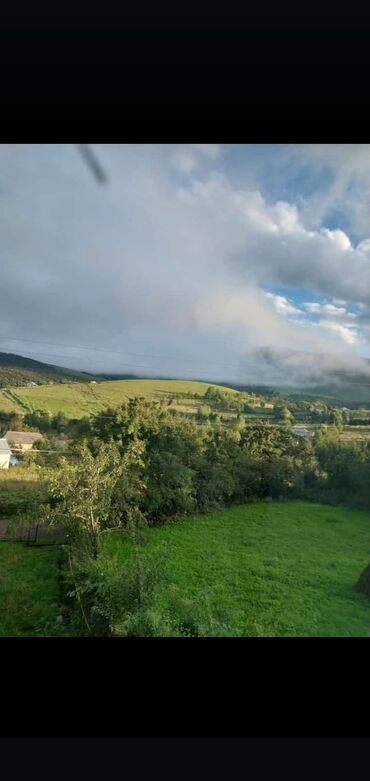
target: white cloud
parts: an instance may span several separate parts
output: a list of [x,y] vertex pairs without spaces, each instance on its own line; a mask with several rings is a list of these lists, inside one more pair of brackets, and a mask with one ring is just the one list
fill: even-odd
[[303,220],[306,225],[317,228],[324,223],[326,217],[332,210],[339,210],[347,217],[355,234],[365,238],[369,236],[370,230],[370,144],[313,144],[307,145],[290,146],[285,153],[293,165],[309,166],[312,170],[325,175],[326,183],[321,185],[310,197],[306,198],[302,211]]
[[341,307],[331,304],[325,303],[309,302],[302,304],[306,310],[313,314],[325,314],[334,317],[344,317],[347,313],[345,307]]
[[336,244],[339,250],[345,251],[351,249],[351,244],[350,240],[344,231],[337,229],[335,230],[321,229],[320,233],[325,236]]
[[359,315],[353,312],[348,311],[345,306],[338,306],[334,304],[326,302],[307,302],[303,304],[304,309],[310,314],[316,315],[322,317],[326,322],[330,320],[337,324],[346,325],[350,327],[353,327],[359,323]]
[[189,173],[196,167],[197,163],[195,156],[186,150],[179,149],[174,152],[171,158],[172,166],[182,173]]
[[195,144],[195,148],[205,156],[211,159],[216,159],[221,153],[221,144]]
[[[129,371],[130,353],[147,353],[164,357],[154,365],[154,371],[183,375],[187,359],[197,361],[197,374],[210,375],[209,366],[214,363],[237,366],[245,357],[268,346],[278,351],[286,347],[307,352],[335,354],[337,363],[346,362],[361,347],[359,333],[349,326],[351,312],[336,303],[327,303],[315,312],[321,320],[315,325],[302,316],[292,297],[264,293],[266,286],[305,287],[323,296],[370,305],[370,246],[349,249],[345,232],[306,228],[296,203],[268,201],[259,190],[236,187],[228,176],[212,171],[203,175],[204,166],[195,167],[201,149],[145,146],[102,145],[96,148],[111,179],[105,188],[96,186],[71,146],[2,145],[0,149],[2,184],[0,219],[0,246],[2,297],[0,333],[84,344],[127,352],[128,360],[108,356],[105,370]],[[181,189],[173,168],[188,175],[188,185]],[[98,361],[94,368],[90,354],[85,354],[83,369],[101,368]],[[225,367],[224,377],[238,377]]]
[[318,326],[333,332],[339,336],[343,341],[350,345],[356,345],[361,342],[361,338],[356,329],[347,327],[329,320],[323,319],[319,321]]
[[283,316],[287,316],[297,314],[302,314],[301,310],[294,306],[292,302],[285,297],[281,295],[273,294],[268,291],[265,295],[273,304],[277,312]]

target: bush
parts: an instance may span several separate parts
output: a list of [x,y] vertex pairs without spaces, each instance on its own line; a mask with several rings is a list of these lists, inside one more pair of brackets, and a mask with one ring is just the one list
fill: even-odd
[[65,586],[68,590],[68,596],[74,600],[71,619],[73,626],[84,636],[152,636],[168,633],[165,621],[155,608],[155,599],[158,587],[163,579],[163,573],[157,560],[154,564],[143,556],[137,557],[123,569],[116,559],[101,552],[97,559],[86,557],[78,562],[69,560],[69,571],[65,578]]

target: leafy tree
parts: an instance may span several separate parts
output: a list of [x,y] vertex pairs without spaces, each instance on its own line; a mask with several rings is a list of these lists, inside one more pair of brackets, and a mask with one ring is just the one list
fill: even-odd
[[211,408],[207,405],[201,405],[198,409],[197,411],[196,418],[198,421],[202,422],[209,419],[211,412]]
[[76,449],[77,460],[71,463],[62,457],[59,469],[51,474],[48,487],[51,501],[46,510],[46,517],[50,525],[58,525],[64,530],[68,544],[74,552],[97,558],[100,549],[101,535],[104,528],[115,525],[116,518],[112,514],[112,503],[115,487],[122,468],[117,448],[110,444],[106,445],[102,444],[95,457],[85,445]]

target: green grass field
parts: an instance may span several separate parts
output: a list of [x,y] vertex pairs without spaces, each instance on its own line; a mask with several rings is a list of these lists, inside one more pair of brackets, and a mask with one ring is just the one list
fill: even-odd
[[[124,380],[100,382],[95,384],[87,383],[70,383],[40,386],[33,388],[19,388],[0,391],[0,409],[9,412],[13,411],[23,414],[28,410],[42,409],[54,413],[62,411],[69,417],[78,418],[98,412],[110,407],[117,407],[128,398],[138,396],[150,397],[158,399],[166,399],[172,397],[183,398],[187,393],[204,395],[207,389],[213,383],[179,380],[158,380],[145,379],[141,380]],[[230,393],[239,393],[230,389],[214,385]]]
[[[183,597],[193,600],[199,605],[206,600],[212,611],[220,611],[225,628],[219,633],[229,636],[368,636],[370,625],[370,605],[367,599],[356,593],[353,588],[361,572],[370,560],[370,527],[368,514],[354,510],[301,502],[267,503],[260,502],[205,515],[191,517],[181,522],[149,530],[147,551],[165,561],[169,582],[175,586]],[[117,534],[111,534],[106,543],[108,551],[125,562],[130,555],[130,545]],[[158,596],[163,607],[167,604],[168,582]]]
[[0,542],[0,637],[13,636],[62,636],[68,634],[63,626],[59,626],[56,622],[57,611],[61,605],[60,600],[57,575],[59,570],[57,566],[59,551],[55,548],[40,548],[28,547],[22,543],[8,542]]
[[[147,530],[148,543],[139,549],[153,556],[154,561],[165,562],[166,580],[158,593],[158,604],[163,608],[168,607],[168,595],[173,585],[181,596],[200,607],[207,605],[220,622],[216,634],[227,636],[368,636],[370,625],[370,602],[354,591],[354,585],[370,558],[370,526],[367,512],[301,502],[265,503],[261,502],[188,518],[182,521]],[[0,636],[67,636],[69,627],[55,624],[61,598],[58,589],[58,547],[29,547],[15,542],[0,542]],[[105,542],[107,552],[126,565],[134,548],[118,533],[110,533]]]

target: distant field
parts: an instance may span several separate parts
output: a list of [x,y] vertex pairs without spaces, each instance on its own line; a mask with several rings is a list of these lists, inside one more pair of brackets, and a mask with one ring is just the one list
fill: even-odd
[[[182,522],[148,530],[148,551],[163,557],[167,564],[169,581],[175,585],[181,595],[200,605],[206,600],[211,609],[220,613],[224,627],[218,634],[240,636],[368,636],[370,624],[370,605],[367,599],[356,593],[353,588],[361,572],[370,559],[370,527],[367,513],[354,510],[301,502],[267,503],[260,502],[189,518]],[[130,554],[130,546],[116,533],[107,538],[107,550],[124,562]],[[165,607],[168,597],[168,583],[160,593],[160,602]]]
[[[44,487],[42,481],[39,480],[40,473],[38,467],[28,466],[15,466],[8,470],[0,469],[0,523],[3,518],[11,519],[15,513],[28,511],[30,502],[34,500],[44,498]],[[45,470],[41,473],[45,475]]]
[[340,439],[345,442],[350,442],[356,440],[361,440],[370,441],[370,426],[363,427],[359,426],[351,426],[344,428],[340,435]]
[[204,395],[209,386],[220,388],[230,393],[239,393],[237,391],[210,383],[180,380],[159,380],[144,379],[140,380],[124,380],[100,382],[95,384],[85,383],[71,383],[39,386],[34,388],[15,388],[0,391],[0,410],[24,413],[27,410],[43,409],[55,413],[62,410],[69,417],[81,417],[104,410],[109,406],[113,407],[118,406],[127,398],[137,396],[152,397],[156,399],[174,397],[182,398],[187,393]]

